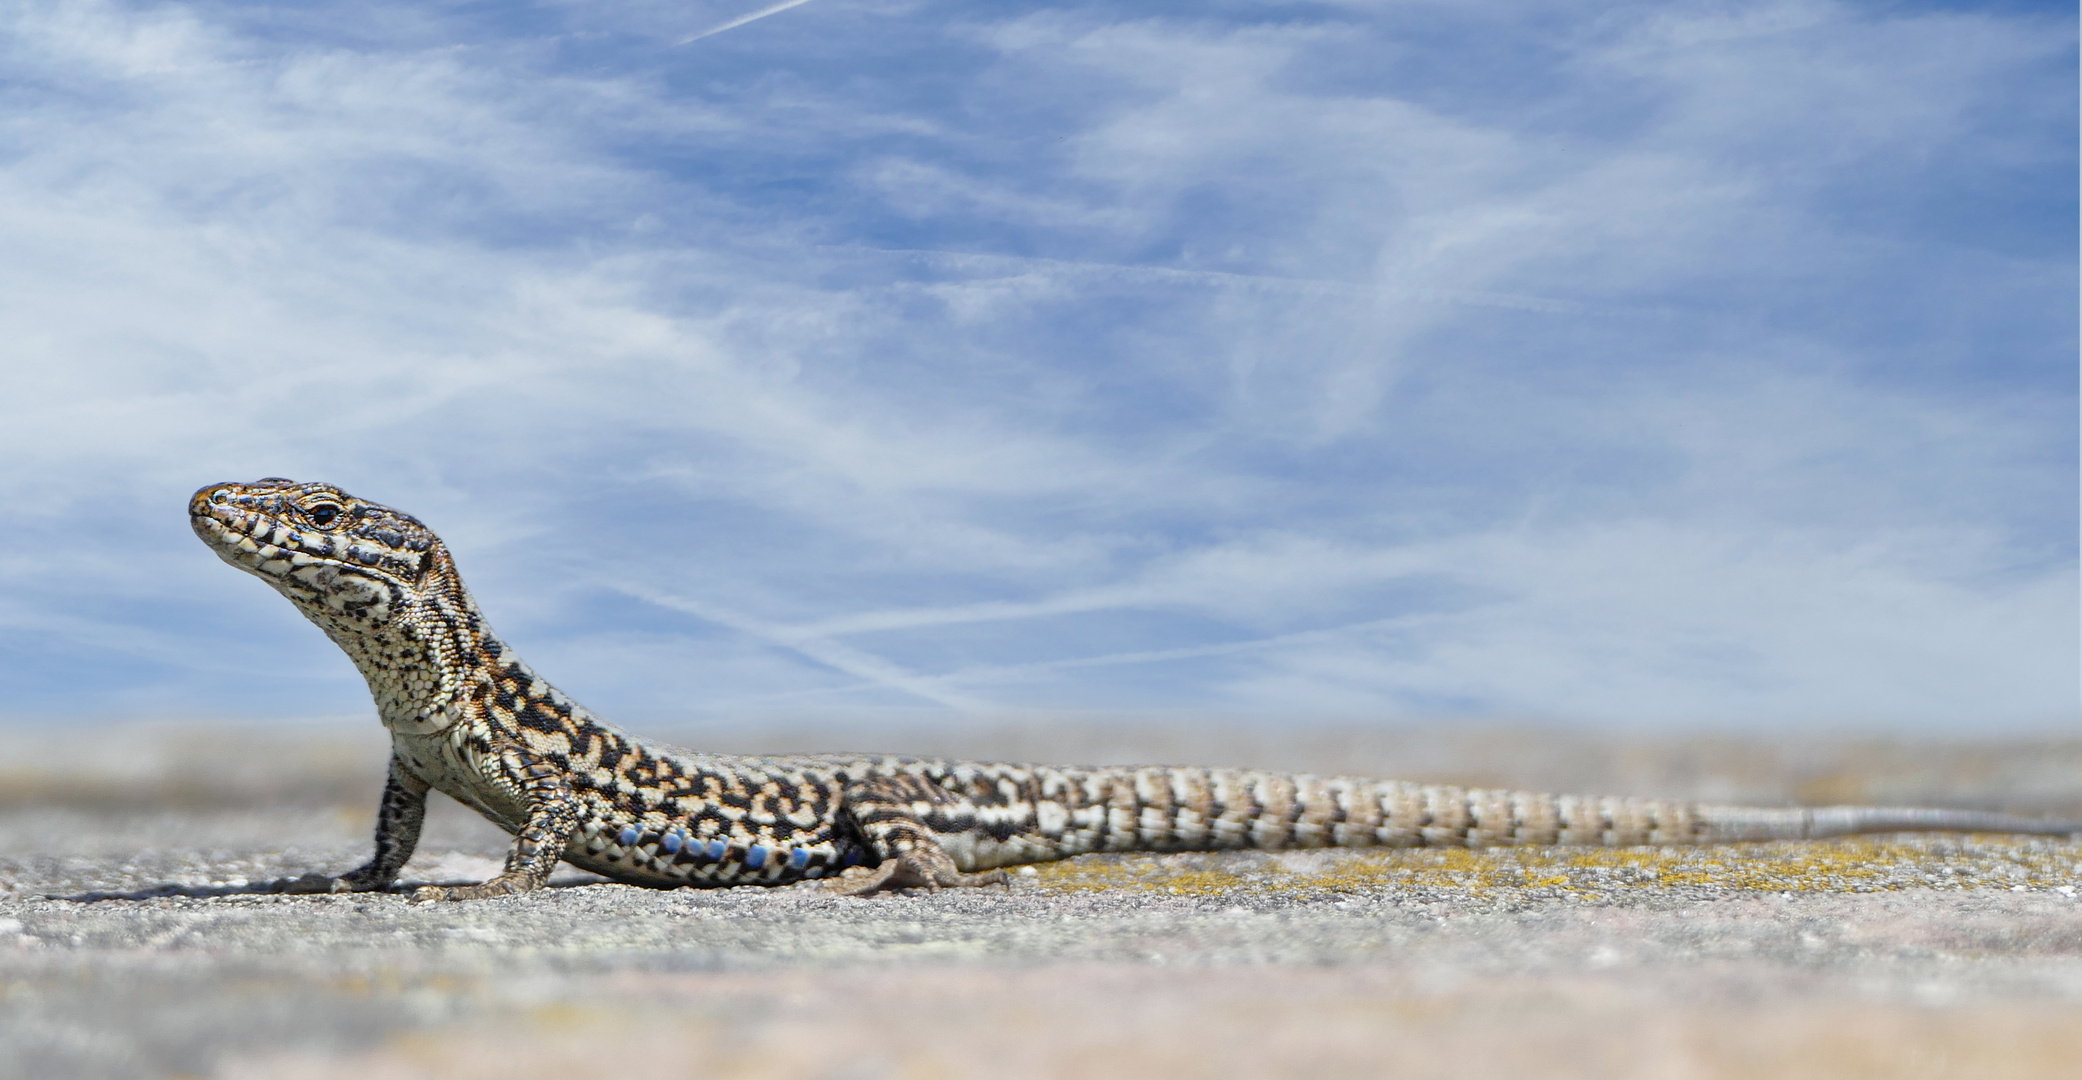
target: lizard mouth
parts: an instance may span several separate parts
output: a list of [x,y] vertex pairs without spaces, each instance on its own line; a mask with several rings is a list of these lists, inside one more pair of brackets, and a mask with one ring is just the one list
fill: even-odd
[[322,534],[313,535],[287,524],[259,507],[244,505],[230,497],[224,484],[198,491],[189,505],[192,531],[229,563],[265,577],[285,579],[298,569],[318,565],[327,565],[371,577],[388,579],[393,576],[373,567],[374,553],[356,551],[356,546]]
[[216,513],[191,513],[191,526],[194,532],[222,558],[236,567],[267,578],[285,580],[296,567],[326,560],[262,539],[256,534],[263,519],[257,514],[220,515]]
[[237,499],[231,494],[232,485],[218,484],[199,489],[191,498],[189,509],[192,530],[225,560],[242,569],[269,577],[282,578],[294,567],[293,557],[300,553],[277,541],[289,539],[284,533],[291,533],[262,509]]
[[292,600],[306,607],[308,615],[324,623],[371,628],[385,624],[404,599],[404,584],[384,572],[334,557],[323,557],[257,538],[249,532],[223,522],[214,514],[197,514],[190,517],[193,530],[226,562],[263,579]]

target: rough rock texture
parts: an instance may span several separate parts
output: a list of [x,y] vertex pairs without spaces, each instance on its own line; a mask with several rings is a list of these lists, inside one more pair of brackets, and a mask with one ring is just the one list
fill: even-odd
[[[256,882],[360,861],[382,764],[380,732],[163,727],[0,735],[0,1075],[111,1077],[932,1077],[1377,1076],[1405,1070],[1470,1077],[2069,1077],[2082,1050],[2082,845],[1981,836],[1681,850],[1442,851],[1090,857],[1018,876],[1012,889],[846,901],[809,888],[658,892],[563,873],[546,894],[473,904],[413,905],[396,896],[283,897],[255,893]],[[1012,758],[1201,761],[1557,788],[1764,801],[1916,801],[2053,813],[2082,803],[2082,742],[1960,743],[1665,741],[1501,731],[1310,731],[1284,738],[1207,728],[1034,729],[950,737],[895,731],[700,738],[721,749],[883,748]],[[493,873],[505,837],[457,807],[439,805],[409,879],[456,882]]]

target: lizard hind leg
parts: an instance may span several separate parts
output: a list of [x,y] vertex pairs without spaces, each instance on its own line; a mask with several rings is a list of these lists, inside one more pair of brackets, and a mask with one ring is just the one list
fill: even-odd
[[850,869],[827,883],[826,890],[838,896],[865,896],[914,888],[930,890],[996,885],[1009,886],[1010,879],[1004,870],[998,869],[980,873],[961,872],[944,850],[935,843],[884,860],[875,868],[858,867]]
[[851,868],[827,883],[828,891],[841,896],[864,896],[909,889],[933,890],[994,885],[1009,886],[1009,877],[1001,868],[978,873],[965,872],[937,837],[957,834],[975,828],[974,805],[923,776],[873,777],[848,785],[843,796],[843,811],[849,815],[872,851],[884,856],[877,866]]

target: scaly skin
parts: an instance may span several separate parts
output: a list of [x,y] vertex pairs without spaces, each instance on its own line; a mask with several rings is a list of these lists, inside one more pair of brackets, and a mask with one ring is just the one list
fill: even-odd
[[826,877],[840,894],[1004,883],[1003,867],[1102,851],[1176,851],[1304,847],[1688,844],[1928,829],[2070,834],[2082,824],[1958,811],[1848,807],[1774,810],[1619,797],[1577,797],[1241,770],[1161,767],[1090,768],[940,761],[878,755],[754,757],[699,754],[645,742],[602,721],[535,674],[487,625],[440,539],[413,517],[323,484],[273,478],[203,487],[189,503],[192,527],[225,561],[270,583],[346,652],[366,679],[394,745],[370,862],[337,878],[314,874],[278,885],[289,892],[371,891],[390,888],[415,847],[429,788],[440,789],[516,836],[502,874],[477,886],[420,888],[417,900],[477,899],[539,890],[559,859],[619,881],[656,887],[779,884]]

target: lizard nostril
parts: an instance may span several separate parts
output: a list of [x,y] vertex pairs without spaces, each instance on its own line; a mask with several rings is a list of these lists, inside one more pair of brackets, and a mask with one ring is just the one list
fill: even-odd
[[209,497],[209,501],[214,505],[222,506],[228,504],[230,500],[229,492],[224,489],[219,489],[212,492]]

